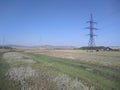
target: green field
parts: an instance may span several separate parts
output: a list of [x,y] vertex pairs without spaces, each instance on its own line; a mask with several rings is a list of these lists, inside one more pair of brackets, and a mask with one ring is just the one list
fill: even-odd
[[[98,89],[103,90],[109,90],[113,88],[119,90],[120,88],[120,81],[119,83],[120,77],[120,72],[118,68],[111,67],[107,67],[99,65],[87,63],[84,63],[82,62],[69,59],[65,59],[57,58],[49,56],[41,55],[34,55],[32,54],[34,57],[38,62],[37,64],[43,64],[38,67],[39,65],[35,65],[35,67],[39,68],[41,68],[45,71],[51,73],[51,74],[62,73],[66,74],[72,77],[72,78],[76,78],[76,77],[86,81],[90,85],[95,85]],[[45,65],[45,67],[43,66]],[[42,66],[44,67],[40,67]]]
[[[11,52],[5,53],[1,59],[0,68],[0,73],[1,73],[5,74],[7,72],[8,68],[8,66],[11,68],[22,67],[20,66],[25,67],[27,66],[32,67],[33,70],[36,70],[44,75],[40,75],[39,78],[41,78],[44,76],[44,80],[43,81],[40,79],[40,83],[44,83],[43,87],[44,86],[45,88],[45,85],[50,85],[50,87],[42,89],[44,90],[120,90],[120,52],[92,52],[94,53],[78,50],[48,50],[50,51],[42,50],[25,50],[21,52]],[[55,84],[54,80],[49,80],[45,78],[49,78],[48,77],[53,79],[56,77],[60,76],[65,75],[70,78],[70,82],[75,81],[74,83],[82,82],[88,88],[84,89],[77,88],[75,89],[75,87],[70,89],[68,89],[71,84],[67,86],[68,83],[64,85],[60,86],[59,85],[55,88]],[[4,63],[2,63],[2,59],[5,59]],[[39,84],[39,88],[41,88],[40,85],[42,86],[43,85]],[[61,83],[63,80],[65,79],[61,79]],[[67,87],[65,88],[61,87],[63,86]],[[48,89],[50,88],[54,88],[55,89]],[[6,69],[6,70],[3,69],[7,68]],[[18,85],[17,89],[19,87]],[[38,89],[37,89],[35,90],[40,90]],[[3,76],[2,74],[0,75]]]

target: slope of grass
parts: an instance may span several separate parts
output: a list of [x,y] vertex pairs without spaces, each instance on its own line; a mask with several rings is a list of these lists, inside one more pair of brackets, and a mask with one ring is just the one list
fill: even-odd
[[58,73],[66,74],[73,78],[77,78],[83,81],[84,82],[88,82],[86,83],[90,86],[94,85],[97,89],[98,90],[120,90],[120,73],[119,69],[106,67],[94,64],[86,63],[81,62],[79,61],[68,59],[58,58],[50,56],[34,54],[29,54],[31,57],[32,58],[37,61],[37,64],[34,65],[34,68],[40,69],[49,74],[53,75],[60,74]]

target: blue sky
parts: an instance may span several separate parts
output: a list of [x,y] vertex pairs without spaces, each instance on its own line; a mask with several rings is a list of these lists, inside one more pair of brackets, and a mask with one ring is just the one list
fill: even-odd
[[95,37],[96,45],[101,46],[101,45],[110,46],[120,46],[120,0],[0,0],[0,44],[2,44],[4,38],[6,44],[28,45],[55,45],[76,46],[87,46],[89,38],[87,35],[90,31],[83,28],[90,26],[89,25],[86,21],[89,21],[91,12],[93,14],[93,18],[98,24],[94,25],[95,27],[99,29],[99,30],[93,32],[99,36]]

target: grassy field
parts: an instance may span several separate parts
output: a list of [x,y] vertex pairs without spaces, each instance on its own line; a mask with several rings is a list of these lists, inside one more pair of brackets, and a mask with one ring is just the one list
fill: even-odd
[[[39,80],[37,76],[37,80],[39,81],[39,85],[37,82],[38,81],[34,82],[36,79],[31,82],[37,83],[37,84],[39,87],[37,88],[45,88],[42,90],[120,90],[120,52],[92,52],[94,53],[78,50],[45,50],[27,49],[29,50],[24,50],[24,52],[9,52],[4,54],[3,57],[5,59],[6,63],[5,63],[0,66],[4,65],[7,68],[5,73],[4,74],[6,73],[8,69],[7,67],[9,66],[13,69],[20,70],[21,67],[26,68],[26,70],[33,72],[36,71],[40,73],[42,73],[42,75],[39,75]],[[1,67],[0,72],[3,72],[3,67]],[[40,90],[38,89],[31,89],[34,90]],[[40,83],[44,83],[44,85],[42,84]],[[32,68],[27,68],[30,67]],[[28,73],[30,72],[25,72]],[[45,87],[48,86],[47,88]]]
[[0,90],[19,90],[19,85],[17,86],[13,86],[13,80],[8,80],[8,79],[5,75],[8,71],[10,67],[11,66],[7,63],[5,61],[3,58],[3,54],[9,51],[10,50],[0,49]]
[[101,65],[100,64],[105,66],[118,67],[120,66],[120,58],[119,60],[120,56],[120,52],[106,52],[108,51],[102,52],[95,52],[91,53],[86,51],[87,50],[38,50],[40,49],[36,50],[36,49],[33,50],[29,49],[31,50],[26,50],[27,52],[31,52],[39,54],[47,55],[56,57],[65,58],[71,59],[75,60],[89,63],[97,64]]
[[[119,90],[120,88],[120,81],[119,83],[120,79],[120,72],[119,63],[116,63],[118,62],[119,58],[118,57],[120,56],[116,57],[116,58],[113,56],[109,54],[112,58],[115,58],[112,60],[117,61],[115,63],[116,67],[114,66],[113,68],[112,63],[113,62],[110,58],[110,61],[108,60],[109,58],[107,55],[108,59],[106,60],[105,61],[106,57],[103,61],[102,59],[102,64],[103,63],[107,61],[110,63],[110,66],[106,65],[107,64],[103,65],[98,63],[98,65],[93,59],[93,62],[92,61],[90,61],[91,63],[89,63],[85,61],[85,62],[82,60],[83,61],[70,59],[57,58],[49,56],[43,55],[39,55],[39,54],[37,55],[33,55],[36,60],[38,60],[38,64],[42,63],[42,65],[40,65],[41,66],[36,68],[43,68],[44,71],[51,73],[51,74],[62,73],[66,74],[73,78],[74,78],[78,77],[77,78],[82,80],[88,83],[89,86],[94,85],[97,89],[98,90],[113,90],[111,89]],[[91,56],[90,58],[87,54],[86,57],[87,58],[92,59],[94,57],[98,57],[95,55],[97,54],[91,54]],[[100,54],[99,58],[95,58],[99,60],[101,60],[99,59],[103,58]],[[108,52],[105,54],[108,55]],[[37,66],[38,66],[38,65],[34,65]],[[101,58],[100,57],[100,55],[101,57]],[[41,67],[42,66],[44,67]],[[94,61],[95,63],[94,62],[93,64]]]

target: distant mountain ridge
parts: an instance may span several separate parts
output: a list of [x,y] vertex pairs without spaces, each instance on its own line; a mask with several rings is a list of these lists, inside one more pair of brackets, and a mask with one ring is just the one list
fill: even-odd
[[[10,44],[8,45],[4,45],[7,46],[17,48],[21,48],[19,47],[24,48],[38,48],[51,49],[68,49],[81,48],[76,46],[71,46],[57,45],[35,45],[31,46],[23,45],[18,45]],[[120,46],[107,46],[113,49],[120,49]],[[1,46],[1,45],[0,44],[0,46]],[[87,46],[86,45],[86,47],[87,47]]]
[[77,47],[73,46],[61,46],[49,45],[39,45],[31,46],[19,45],[8,45],[6,46],[17,48],[21,48],[19,47],[26,48],[38,48],[51,49],[73,49]]

